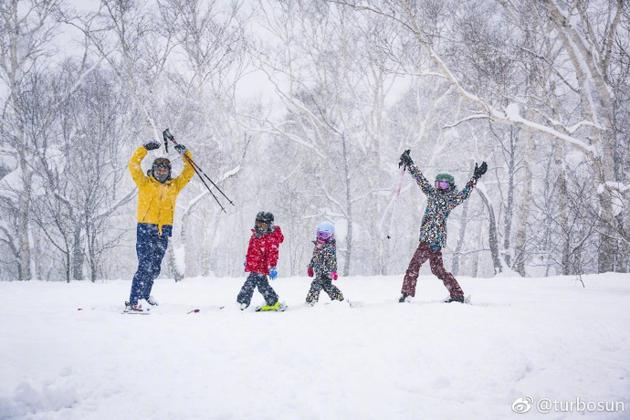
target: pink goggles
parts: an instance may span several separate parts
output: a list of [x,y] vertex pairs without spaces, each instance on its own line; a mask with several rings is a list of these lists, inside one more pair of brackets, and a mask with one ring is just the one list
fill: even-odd
[[441,190],[446,190],[450,189],[450,184],[448,181],[442,180],[436,180],[435,183],[435,187]]
[[326,241],[331,238],[333,234],[330,232],[317,232],[317,239],[321,241]]

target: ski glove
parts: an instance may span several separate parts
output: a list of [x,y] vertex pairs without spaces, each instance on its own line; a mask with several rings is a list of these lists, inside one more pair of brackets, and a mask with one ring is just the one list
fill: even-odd
[[481,176],[485,174],[487,170],[487,165],[485,161],[483,161],[480,167],[479,165],[478,167],[477,163],[476,163],[474,171],[474,178],[478,180]]
[[332,271],[334,272],[330,272],[330,277],[331,279],[336,281],[338,279],[338,275],[336,271]]
[[314,271],[312,267],[310,265],[307,269],[307,273],[308,277],[313,277],[314,275]]
[[185,146],[181,144],[176,144],[174,148],[178,153],[182,154],[186,151],[186,147]]
[[269,277],[273,280],[275,280],[277,278],[278,274],[277,269],[275,267],[271,267],[269,270]]
[[160,143],[154,141],[150,141],[145,144],[144,145],[145,149],[149,151],[157,149],[160,147]]
[[410,149],[406,149],[400,157],[399,166],[399,168],[402,167],[406,169],[415,163],[413,161],[410,155]]

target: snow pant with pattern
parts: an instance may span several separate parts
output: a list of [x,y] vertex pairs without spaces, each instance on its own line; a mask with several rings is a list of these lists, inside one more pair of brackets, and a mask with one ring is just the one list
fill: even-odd
[[259,273],[251,272],[242,287],[237,297],[237,302],[241,304],[245,303],[248,307],[251,302],[254,290],[257,287],[259,291],[263,296],[267,305],[274,305],[278,300],[278,296],[271,286],[269,284],[266,275]]
[[158,231],[158,226],[153,224],[138,223],[137,228],[137,235],[136,250],[138,258],[138,268],[133,278],[129,301],[131,305],[136,305],[139,299],[147,299],[150,295],[154,280],[159,276],[161,269],[161,263],[167,249],[169,238],[172,234],[172,226],[168,225],[162,225],[162,234],[160,235]]
[[443,263],[441,250],[436,251],[432,251],[427,243],[421,241],[410,262],[404,278],[402,289],[402,293],[411,296],[415,296],[415,292],[417,280],[421,266],[429,258],[432,273],[442,280],[449,292],[451,297],[463,297],[464,294],[460,286],[452,274],[445,269]]
[[306,298],[307,303],[317,302],[319,298],[320,293],[322,289],[328,294],[331,300],[337,300],[341,301],[345,299],[344,298],[342,293],[337,287],[333,285],[331,279],[327,276],[318,276],[312,281],[311,286]]

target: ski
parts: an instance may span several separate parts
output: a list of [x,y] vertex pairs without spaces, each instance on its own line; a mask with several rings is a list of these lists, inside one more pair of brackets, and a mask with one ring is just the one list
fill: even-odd
[[133,310],[131,306],[130,306],[128,302],[125,302],[125,307],[123,310],[122,314],[132,314],[145,315],[149,315],[150,313],[151,308],[147,307],[146,309],[143,309],[141,305],[138,304],[139,310]]
[[471,295],[468,295],[464,297],[464,301],[463,302],[455,301],[449,301],[449,298],[443,300],[443,303],[455,303],[470,304],[471,300]]
[[[327,306],[339,301],[328,301],[326,302],[320,302],[313,304],[306,303],[302,303],[297,305],[294,305],[287,309],[291,311],[295,310],[304,309],[314,308],[323,306]],[[366,305],[366,303],[362,301],[358,301],[350,300],[346,298],[338,304],[346,304],[350,308],[358,308],[362,307]]]
[[195,308],[187,312],[187,314],[194,314],[199,313],[203,311],[219,311],[224,309],[226,307],[223,305],[215,305],[217,306],[213,306],[201,308]]
[[149,310],[137,311],[133,311],[125,310],[120,314],[135,315],[150,315],[150,311]]
[[361,301],[357,301],[346,299],[345,300],[348,304],[350,308],[355,308],[362,307],[366,304],[365,303]]

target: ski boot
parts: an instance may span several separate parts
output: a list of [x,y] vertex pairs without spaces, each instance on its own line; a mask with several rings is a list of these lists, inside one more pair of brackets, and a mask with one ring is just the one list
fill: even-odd
[[152,306],[158,306],[159,304],[157,300],[152,296],[149,296],[149,297],[145,299],[148,304]]
[[259,306],[256,310],[257,312],[274,311],[284,311],[287,307],[284,305],[278,300],[275,304],[271,305],[265,305]]
[[125,307],[124,312],[127,313],[144,313],[144,311],[140,303],[136,303],[135,305],[131,305],[129,301],[125,301]]
[[446,303],[456,302],[463,303],[465,302],[465,300],[464,296],[450,296],[450,297],[444,300],[443,302]]
[[398,301],[400,303],[405,303],[410,295],[409,295],[406,293],[402,292],[401,296]]
[[333,294],[333,296],[331,296],[331,301],[337,301],[342,302],[344,301],[344,297],[340,290],[339,292]]
[[239,305],[239,309],[242,311],[244,311],[249,305],[246,303],[240,303]]

